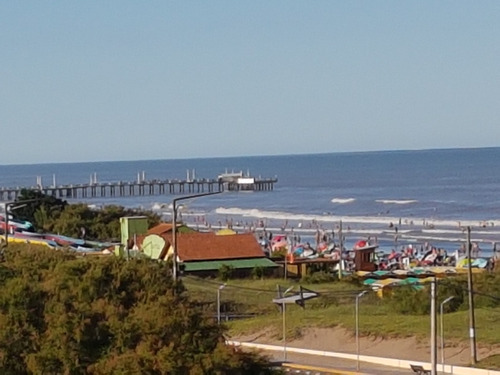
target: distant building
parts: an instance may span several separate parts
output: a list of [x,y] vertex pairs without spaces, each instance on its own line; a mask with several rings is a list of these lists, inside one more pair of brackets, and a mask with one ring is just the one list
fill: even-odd
[[[274,272],[278,265],[266,257],[259,243],[252,233],[232,234],[227,231],[222,231],[220,235],[212,232],[204,233],[194,231],[180,224],[177,229],[177,261],[181,270],[186,273],[193,273],[203,276],[216,276],[221,267],[226,266],[233,269],[235,276],[245,276],[250,274],[254,268],[260,268],[267,274]],[[172,225],[168,223],[162,223],[150,229],[146,235],[138,239],[139,246],[145,254],[154,259],[160,259],[167,260],[173,256],[172,241]]]

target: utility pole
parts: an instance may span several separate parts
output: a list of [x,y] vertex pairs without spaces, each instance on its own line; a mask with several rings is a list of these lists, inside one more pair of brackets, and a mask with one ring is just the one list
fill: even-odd
[[475,319],[474,306],[473,287],[472,272],[471,249],[471,229],[469,225],[467,228],[467,245],[466,243],[467,251],[468,273],[468,291],[469,313],[469,330],[471,357],[471,364],[476,364],[477,362],[476,346],[475,329]]
[[436,279],[435,276],[431,284],[431,344],[431,375],[437,375],[437,331],[436,296]]
[[341,280],[343,275],[343,248],[344,246],[343,241],[342,224],[342,220],[340,220],[339,232],[340,250],[339,272],[339,280]]
[[357,295],[355,301],[355,323],[356,345],[356,352],[357,358],[356,371],[359,372],[360,370],[360,361],[359,359],[360,355],[359,330],[359,299],[364,295],[368,292],[367,291],[363,291]]

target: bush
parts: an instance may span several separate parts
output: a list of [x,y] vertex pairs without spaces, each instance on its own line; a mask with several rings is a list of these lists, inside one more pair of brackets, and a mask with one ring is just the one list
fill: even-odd
[[443,306],[444,312],[454,312],[463,309],[467,308],[467,297],[468,291],[467,278],[461,277],[450,277],[443,279],[439,280],[437,285],[438,297],[438,303],[440,303],[449,297],[454,297],[450,302]]
[[[474,299],[475,307],[496,307],[500,305],[500,284],[500,272],[493,272],[489,273],[485,273],[474,275],[474,281],[473,287],[476,292]],[[480,293],[477,291],[481,291]]]
[[234,271],[234,267],[223,264],[219,269],[218,272],[218,277],[223,281],[227,281],[231,279],[233,275]]
[[325,271],[319,271],[302,277],[302,281],[305,283],[312,284],[316,284],[330,282],[337,280],[337,276]]
[[119,219],[126,216],[147,216],[149,227],[159,224],[161,217],[150,211],[127,209],[121,206],[110,205],[100,209],[91,209],[85,204],[69,204],[65,201],[46,195],[39,191],[23,189],[17,201],[21,203],[26,200],[37,200],[15,210],[14,214],[15,218],[29,221],[34,225],[36,230],[42,232],[53,232],[71,237],[82,238],[82,228],[85,228],[85,239],[105,241],[119,240],[121,231]]
[[415,286],[403,286],[401,287],[395,287],[391,296],[391,304],[394,310],[399,313],[404,314],[425,315],[430,313],[430,292],[429,285],[421,289],[416,289]]
[[251,274],[253,279],[261,279],[265,276],[264,275],[265,272],[263,267],[258,266],[253,268]]
[[89,374],[93,375],[118,374],[272,374],[265,359],[254,354],[235,351],[224,343],[224,330],[209,317],[203,306],[189,300],[181,283],[173,283],[170,271],[166,264],[138,259],[128,261],[117,257],[79,257],[74,253],[50,250],[40,246],[13,244],[6,250],[5,261],[0,266],[0,373],[21,375],[36,374]]

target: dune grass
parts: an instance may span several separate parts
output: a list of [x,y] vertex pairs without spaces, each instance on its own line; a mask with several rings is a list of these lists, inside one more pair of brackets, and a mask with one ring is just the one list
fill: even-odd
[[[306,284],[291,280],[276,279],[254,280],[232,280],[225,282],[218,280],[206,280],[187,277],[182,280],[190,297],[204,304],[208,313],[216,314],[216,301],[218,287],[225,285],[220,292],[221,309],[223,316],[227,313],[240,313],[255,314],[252,318],[225,321],[228,337],[239,337],[261,333],[276,340],[282,339],[282,314],[280,308],[271,301],[277,297],[277,284],[284,290],[293,286],[292,292],[298,292],[300,286],[320,293],[320,297],[306,301],[304,308],[294,304],[286,305],[286,334],[289,339],[298,338],[302,335],[305,329],[313,327],[324,328],[339,326],[351,331],[355,332],[355,296],[364,288],[358,283],[351,281]],[[391,338],[398,337],[414,337],[420,340],[428,340],[430,336],[430,315],[402,314],[397,312],[390,298],[381,298],[374,293],[368,293],[359,300],[359,321],[360,335]],[[477,346],[484,347],[500,345],[500,330],[496,329],[500,321],[500,307],[476,307],[475,312]],[[469,311],[465,309],[443,315],[444,333],[448,345],[469,344]],[[493,355],[481,360],[475,367],[489,369],[500,369],[500,355]],[[438,336],[440,331],[440,319],[438,315]]]
[[[227,321],[228,334],[233,337],[263,331],[274,332],[277,338],[281,337],[282,314],[278,306],[271,301],[277,296],[277,285],[287,288],[293,286],[293,292],[297,292],[300,286],[319,292],[320,297],[306,301],[305,308],[292,304],[286,307],[287,336],[291,338],[299,336],[302,330],[308,327],[328,327],[341,326],[354,332],[355,326],[355,297],[363,288],[354,282],[333,282],[318,284],[303,284],[295,281],[279,279],[267,279],[265,280],[229,280],[220,292],[222,315],[227,311],[238,313],[253,313],[255,318]],[[381,298],[372,292],[360,298],[359,311],[359,326],[361,335],[371,335],[385,337],[406,337],[413,336],[424,339],[430,336],[430,315],[400,314],[394,311],[389,298]],[[475,308],[477,345],[494,345],[500,343],[500,331],[493,328],[500,322],[500,308]],[[184,278],[184,283],[191,297],[206,304],[208,311],[216,311],[216,300],[217,290],[223,282],[215,280],[204,280],[193,278]],[[468,340],[469,328],[469,320],[468,311],[464,310],[446,314],[443,316],[445,337],[451,342]]]

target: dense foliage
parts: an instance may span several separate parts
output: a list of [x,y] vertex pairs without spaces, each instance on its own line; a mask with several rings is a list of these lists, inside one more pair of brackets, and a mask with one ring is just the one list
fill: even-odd
[[[116,240],[120,238],[120,217],[131,216],[147,216],[149,227],[152,227],[160,222],[160,217],[148,211],[139,211],[112,205],[103,207],[102,209],[92,209],[84,204],[69,204],[65,201],[49,196],[45,195],[39,191],[33,190],[22,190],[21,194],[18,199],[20,207],[13,211],[14,218],[30,221],[35,227],[37,231],[48,233],[57,233],[71,237],[79,238],[84,237],[87,239],[104,241],[109,240]],[[21,206],[23,201],[30,201],[26,205]]]
[[[391,300],[394,311],[405,314],[420,314],[425,315],[430,313],[430,286],[428,285],[418,290],[411,286],[398,287],[394,288],[391,296]],[[467,276],[461,275],[438,280],[437,294],[439,303],[449,297],[454,297],[451,301],[444,306],[445,312],[449,312],[468,309],[468,287]],[[487,272],[473,275],[474,304],[476,308],[489,307],[496,307],[500,306],[500,272]]]
[[188,299],[181,283],[173,285],[170,273],[165,264],[142,260],[127,261],[116,257],[78,257],[73,253],[48,249],[25,244],[10,245],[0,266],[0,373],[7,374],[231,374],[270,374],[266,360],[255,355],[236,351],[224,345],[223,331],[199,306]]

